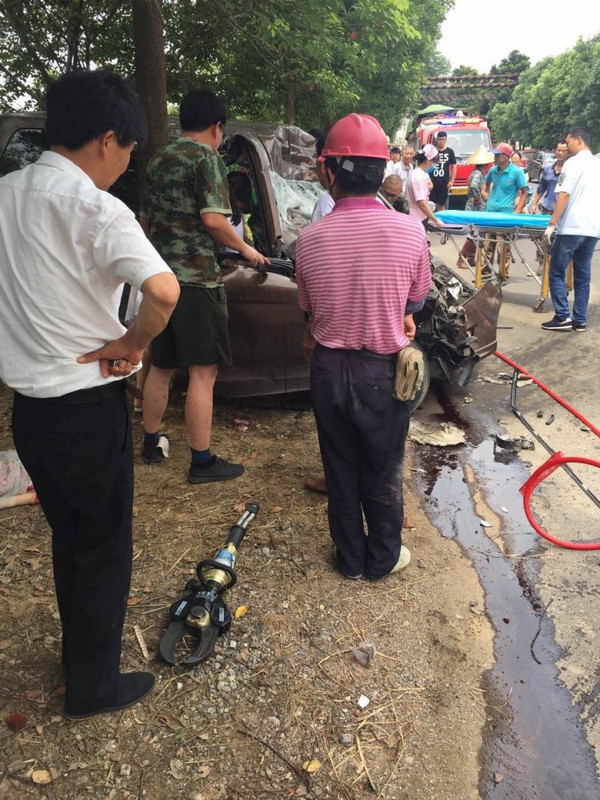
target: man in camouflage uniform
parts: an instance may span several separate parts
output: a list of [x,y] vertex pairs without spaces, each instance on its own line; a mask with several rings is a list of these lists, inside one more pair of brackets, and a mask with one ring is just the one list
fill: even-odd
[[143,411],[144,433],[143,459],[146,464],[159,463],[168,453],[168,437],[158,432],[167,405],[170,381],[176,368],[188,368],[189,381],[185,407],[185,418],[192,450],[188,479],[192,484],[236,478],[244,472],[243,465],[230,463],[212,454],[210,448],[213,390],[219,364],[231,364],[226,295],[215,252],[221,244],[239,252],[242,258],[255,267],[267,260],[238,236],[227,218],[231,215],[225,165],[217,150],[222,141],[227,112],[224,103],[209,90],[193,90],[186,95],[180,106],[181,137],[155,154],[148,167],[146,191],[141,215],[141,223],[154,246],[175,273],[181,288],[179,301],[165,331],[152,342],[152,364],[144,390]]

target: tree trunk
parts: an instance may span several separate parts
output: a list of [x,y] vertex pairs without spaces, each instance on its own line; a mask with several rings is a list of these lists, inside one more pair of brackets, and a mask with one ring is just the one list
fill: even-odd
[[291,125],[295,124],[295,110],[296,92],[296,88],[294,84],[290,82],[286,86],[285,111],[285,123]]
[[138,187],[141,195],[143,188],[147,163],[154,153],[168,142],[166,87],[166,72],[164,48],[164,27],[162,13],[162,0],[132,0],[133,16],[133,29],[135,52],[135,74],[137,91],[146,111],[148,123],[148,139],[145,146],[137,154],[138,176]]

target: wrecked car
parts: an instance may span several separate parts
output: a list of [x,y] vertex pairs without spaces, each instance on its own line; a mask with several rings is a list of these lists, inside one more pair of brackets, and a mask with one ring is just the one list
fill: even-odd
[[[316,177],[314,138],[296,126],[232,121],[227,124],[222,153],[229,170],[241,170],[249,177],[252,187],[253,207],[247,221],[254,239],[254,246],[271,259],[271,265],[257,269],[248,266],[234,254],[221,252],[220,257],[228,300],[233,366],[220,368],[215,393],[223,397],[243,397],[301,391],[309,388],[309,365],[303,358],[301,348],[304,318],[298,304],[294,270],[295,243],[299,232],[310,220],[314,204],[323,191]],[[496,324],[500,301],[500,292],[488,283],[477,292],[443,264],[432,266],[433,283],[424,308],[415,318],[418,326],[416,341],[426,355],[426,380],[412,406],[417,407],[426,394],[430,379],[440,379],[461,389],[467,383],[475,363],[496,350]],[[44,114],[0,114],[0,174],[34,162],[44,148]],[[128,170],[110,190],[136,212],[138,208],[136,163],[133,156]],[[169,118],[170,136],[174,138],[179,132],[176,118]]]

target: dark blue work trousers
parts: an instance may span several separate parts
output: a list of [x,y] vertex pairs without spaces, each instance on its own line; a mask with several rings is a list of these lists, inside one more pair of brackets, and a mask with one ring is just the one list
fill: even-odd
[[52,548],[55,585],[63,633],[63,659],[66,671],[66,706],[81,708],[94,705],[97,700],[113,696],[118,679],[122,630],[131,574],[132,547],[133,459],[130,421],[123,380],[58,398],[37,399],[15,394],[13,413],[13,437],[18,454],[29,474],[52,532]]
[[[363,575],[375,580],[389,573],[396,564],[400,554],[403,519],[403,459],[410,418],[409,403],[397,401],[392,397],[396,356],[379,356],[366,350],[331,349],[317,344],[311,363],[311,390],[329,499],[328,512],[330,533],[337,550],[337,562],[342,572],[349,576]],[[367,527],[367,534],[363,522],[363,512]]]

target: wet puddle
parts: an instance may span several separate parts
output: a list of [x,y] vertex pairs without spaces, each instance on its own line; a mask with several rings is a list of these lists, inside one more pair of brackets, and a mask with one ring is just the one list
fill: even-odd
[[539,539],[526,520],[519,489],[529,475],[518,457],[506,463],[494,462],[494,442],[488,430],[482,435],[477,422],[469,426],[446,400],[439,400],[444,403],[443,413],[424,413],[428,422],[448,420],[467,431],[468,445],[448,449],[428,446],[415,447],[419,488],[428,517],[444,536],[457,540],[473,562],[486,595],[486,612],[495,629],[495,667],[485,678],[488,706],[484,745],[480,754],[481,769],[479,791],[481,800],[598,800],[600,796],[593,751],[583,734],[578,708],[572,705],[570,693],[560,684],[555,664],[561,653],[554,640],[554,629],[536,592]]

